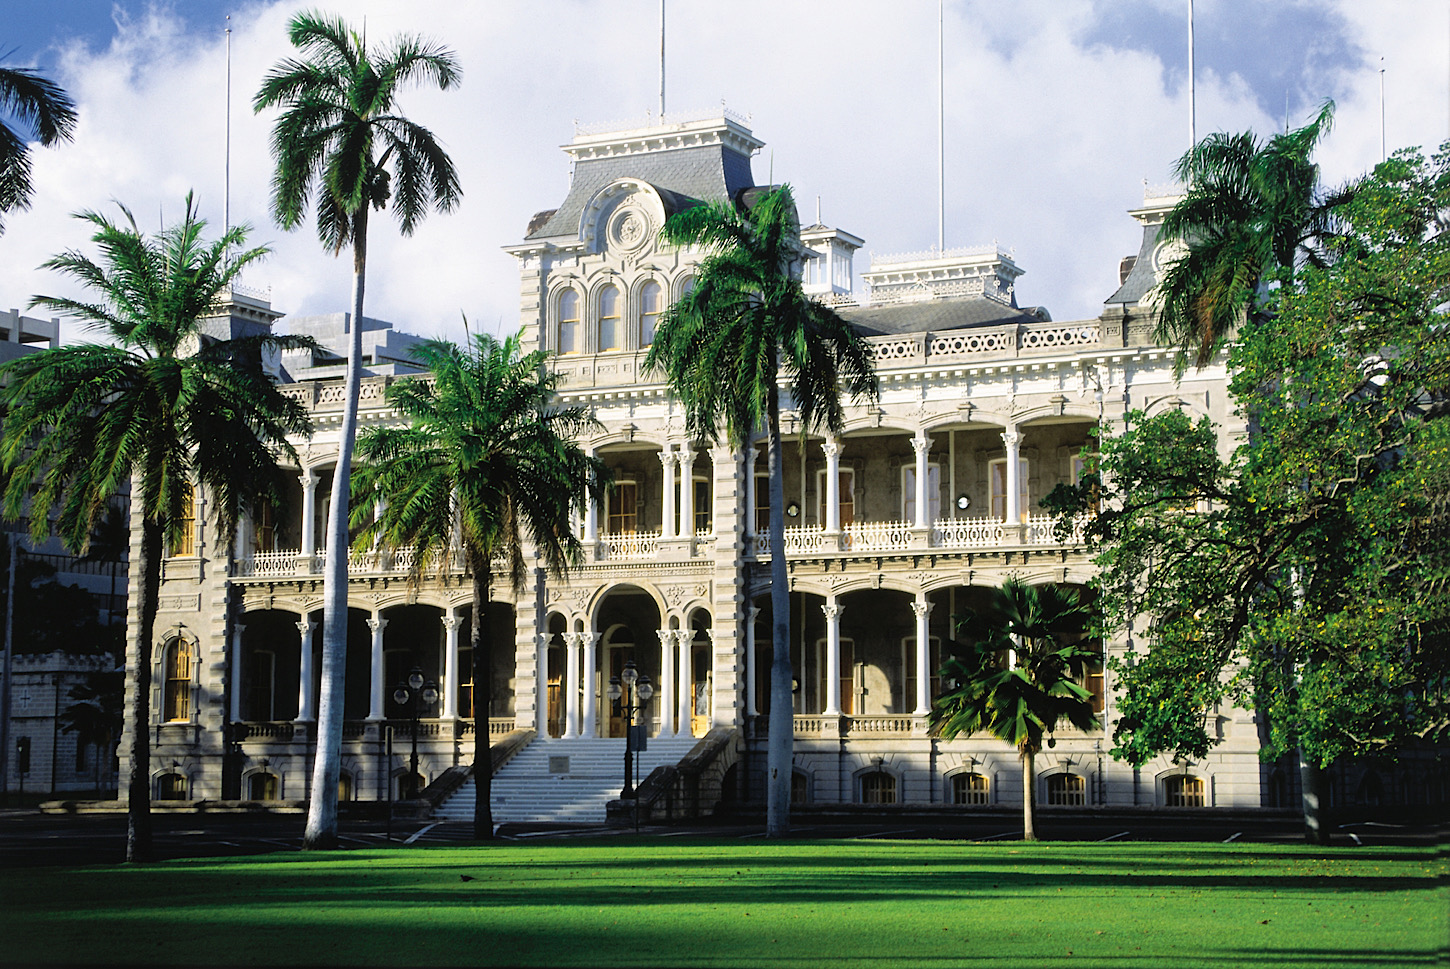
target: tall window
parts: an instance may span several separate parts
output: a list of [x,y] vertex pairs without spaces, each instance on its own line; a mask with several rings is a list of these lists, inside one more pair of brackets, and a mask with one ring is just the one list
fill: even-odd
[[862,775],[860,779],[861,803],[870,804],[893,804],[897,802],[897,794],[896,777],[884,771],[874,771]]
[[1104,678],[1101,642],[1092,644],[1098,657],[1093,663],[1086,668],[1081,685],[1086,689],[1091,696],[1093,713],[1101,715],[1105,708],[1104,698]]
[[[989,474],[991,513],[996,520],[1005,521],[1007,513],[1007,463],[1004,458],[989,462]],[[1018,458],[1018,503],[1020,520],[1025,521],[1029,513],[1028,462],[1026,458]]]
[[755,473],[755,530],[757,534],[765,534],[769,527],[769,474]]
[[1067,773],[1050,775],[1047,780],[1048,805],[1080,806],[1085,804],[1085,779],[1079,775]]
[[276,550],[276,522],[275,509],[271,500],[263,497],[256,504],[253,514],[253,523],[255,547],[256,552],[271,552]]
[[791,777],[791,805],[803,805],[809,803],[809,782],[806,774],[794,770]]
[[269,721],[275,719],[275,654],[268,650],[254,650],[246,656],[247,699],[246,714],[248,719],[255,721]]
[[[1072,481],[1073,485],[1079,485],[1085,474],[1098,472],[1099,456],[1094,453],[1086,455],[1079,454],[1072,457]],[[1090,505],[1091,510],[1095,515],[1099,510],[1099,489],[1094,487]]]
[[704,478],[694,478],[693,482],[694,496],[694,527],[696,532],[707,532],[712,528],[711,489],[711,484],[709,480]]
[[635,533],[638,529],[638,494],[637,483],[623,481],[615,483],[609,494],[606,522],[606,532],[613,534]]
[[[930,463],[928,467],[927,488],[927,512],[926,521],[931,524],[940,518],[941,504],[941,468],[940,464]],[[916,465],[907,465],[902,468],[903,521],[914,522],[916,513]]]
[[965,805],[985,805],[989,803],[989,785],[987,776],[973,772],[963,772],[952,775],[952,799],[954,804]]
[[166,648],[164,659],[163,719],[169,722],[190,720],[190,698],[192,670],[190,647],[182,640],[175,640]]
[[472,718],[474,714],[474,699],[473,656],[471,647],[461,647],[458,651],[458,715],[462,718]]
[[617,350],[622,346],[621,309],[621,303],[619,289],[611,285],[601,290],[599,300],[599,334],[598,351]]
[[578,293],[571,288],[561,294],[558,304],[558,352],[562,354],[576,353],[579,349],[578,343],[580,314]]
[[640,314],[639,347],[645,347],[652,344],[660,316],[663,310],[663,291],[660,284],[649,280],[640,291],[641,305]]
[[1205,803],[1205,794],[1204,783],[1201,778],[1189,775],[1181,775],[1168,778],[1165,784],[1166,804],[1170,807],[1202,807]]
[[192,556],[196,554],[195,542],[196,534],[195,490],[188,485],[183,498],[182,509],[179,516],[178,525],[179,530],[171,548],[171,556]]

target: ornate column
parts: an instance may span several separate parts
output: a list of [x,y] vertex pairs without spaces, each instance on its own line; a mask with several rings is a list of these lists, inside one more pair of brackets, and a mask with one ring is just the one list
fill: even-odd
[[825,516],[824,529],[827,534],[840,532],[840,489],[839,458],[841,446],[836,439],[828,439],[821,445],[826,459],[825,485]]
[[666,450],[660,452],[660,463],[664,468],[664,483],[660,487],[661,497],[660,538],[674,538],[674,465],[680,457],[667,445]]
[[678,534],[683,538],[693,538],[695,531],[695,523],[694,492],[692,470],[695,455],[691,447],[687,443],[682,445],[677,457],[680,469],[679,499],[680,519]]
[[230,674],[229,720],[236,722],[241,721],[241,704],[243,669],[243,633],[246,625],[240,621],[233,623]]
[[317,624],[305,618],[295,623],[300,635],[299,668],[299,696],[297,721],[316,721],[314,705],[312,646],[311,632]]
[[686,628],[674,630],[675,639],[679,650],[678,675],[679,690],[677,698],[679,723],[677,736],[692,737],[693,681],[692,664],[693,660],[692,651],[693,631]]
[[756,624],[760,611],[758,607],[751,605],[747,611],[745,672],[746,680],[746,711],[749,716],[759,716],[758,703],[756,640]]
[[591,739],[598,735],[597,724],[597,692],[596,664],[597,647],[601,634],[597,631],[581,633],[583,700],[580,736]]
[[916,706],[913,715],[923,717],[930,713],[930,684],[929,617],[933,604],[927,601],[925,593],[921,592],[912,604],[912,609],[915,615],[916,637],[915,663],[916,675]]
[[840,616],[844,608],[832,597],[822,607],[826,620],[826,697],[822,714],[826,716],[837,716],[841,714],[840,697],[841,672],[840,665]]
[[1006,453],[1005,468],[1006,507],[1005,524],[1016,525],[1021,522],[1020,496],[1020,433],[1014,424],[1005,430],[1002,435]]
[[758,499],[755,469],[758,458],[758,444],[747,444],[745,451],[746,496],[745,523],[745,534],[747,538],[754,537],[757,533],[756,511]]
[[534,638],[536,651],[535,696],[535,726],[537,737],[541,739],[548,739],[548,694],[549,672],[548,659],[550,634],[536,633]]
[[441,618],[445,633],[444,670],[443,676],[444,682],[442,700],[441,716],[446,719],[458,717],[459,671],[458,667],[459,651],[458,630],[463,618],[451,611]]
[[307,469],[299,477],[303,492],[300,555],[309,557],[314,555],[316,550],[316,489],[320,476],[314,471]]
[[383,633],[388,622],[378,612],[367,620],[371,635],[370,668],[370,705],[368,720],[380,720],[384,718],[384,666]]
[[926,528],[932,524],[929,519],[928,488],[929,469],[928,457],[933,441],[923,431],[919,431],[911,440],[911,445],[915,454],[915,519],[912,526],[919,529]]
[[660,712],[660,724],[657,737],[664,739],[674,738],[677,734],[674,726],[676,713],[675,706],[675,641],[674,630],[668,629],[657,630],[661,652],[660,679],[658,697],[658,708]]
[[580,686],[580,653],[584,633],[570,632],[564,634],[566,649],[566,666],[564,680],[566,707],[565,717],[566,721],[562,739],[573,739],[578,737]]

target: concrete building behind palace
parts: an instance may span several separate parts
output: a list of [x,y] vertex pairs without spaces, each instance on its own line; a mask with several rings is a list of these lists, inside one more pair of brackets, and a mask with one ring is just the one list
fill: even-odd
[[[946,742],[927,736],[926,719],[952,617],[1009,577],[1083,587],[1093,569],[1078,543],[1058,541],[1037,501],[1060,482],[1073,481],[1094,428],[1114,426],[1129,409],[1181,408],[1238,434],[1220,362],[1174,381],[1172,353],[1151,343],[1152,314],[1143,304],[1160,262],[1155,229],[1174,197],[1150,197],[1130,215],[1143,225],[1142,252],[1123,262],[1099,317],[1062,323],[1015,297],[1021,269],[997,247],[874,258],[862,275],[870,293],[853,298],[853,255],[864,240],[822,224],[803,228],[805,282],[869,337],[881,379],[879,405],[850,407],[842,436],[804,436],[787,406],[785,548],[767,543],[763,454],[691,441],[662,381],[639,370],[662,310],[689,287],[700,253],[661,246],[656,232],[670,214],[704,199],[752,200],[752,157],[763,143],[730,114],[700,121],[577,136],[565,149],[574,175],[564,200],[535,216],[517,246],[524,342],[553,351],[565,401],[590,406],[605,430],[583,443],[615,472],[613,493],[578,522],[586,557],[563,581],[541,574],[516,598],[500,578],[491,618],[498,649],[489,734],[527,743],[500,776],[499,819],[521,816],[520,796],[598,771],[600,789],[617,790],[623,723],[605,688],[629,659],[658,686],[649,710],[650,749],[670,761],[706,736],[720,797],[760,798],[770,657],[768,559],[789,559],[795,723],[795,797],[804,803],[1021,804],[1020,763],[1013,748],[983,735]],[[306,798],[320,669],[321,537],[343,395],[331,371],[286,387],[314,412],[316,435],[301,442],[292,511],[282,518],[261,507],[236,535],[216,535],[199,495],[194,540],[165,560],[153,675],[155,795],[164,798]],[[441,692],[418,728],[421,785],[433,784],[471,761],[475,740],[467,636],[470,586],[461,575],[409,583],[410,549],[379,549],[351,554],[342,796],[366,801],[408,789],[407,709],[393,703],[394,688],[416,666]],[[1202,761],[1131,768],[1107,756],[1115,703],[1111,674],[1089,677],[1109,731],[1062,731],[1038,760],[1044,805],[1287,807],[1296,779],[1280,765],[1260,763],[1257,720],[1237,708],[1213,711],[1211,728],[1223,741]],[[402,375],[389,368],[363,377],[361,426],[393,421],[383,390]],[[522,784],[511,796],[503,782],[530,752],[551,754]],[[1109,654],[1128,649],[1127,630],[1104,645]],[[608,752],[607,771],[590,767],[590,752]],[[390,725],[399,741],[389,758],[384,737]]]

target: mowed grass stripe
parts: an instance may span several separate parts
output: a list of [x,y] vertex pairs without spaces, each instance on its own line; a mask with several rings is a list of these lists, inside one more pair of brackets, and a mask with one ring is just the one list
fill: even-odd
[[1388,966],[1432,964],[1446,937],[1450,892],[1437,886],[1446,865],[1428,852],[1409,849],[1331,849],[1253,844],[1050,844],[839,841],[796,843],[617,838],[583,843],[516,843],[185,860],[148,866],[1,871],[0,935],[6,964],[698,966],[1148,966]]

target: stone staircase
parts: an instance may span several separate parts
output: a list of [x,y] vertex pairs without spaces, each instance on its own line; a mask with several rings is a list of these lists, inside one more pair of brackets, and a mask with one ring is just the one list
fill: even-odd
[[[492,779],[492,803],[494,823],[519,822],[604,823],[607,803],[619,796],[623,781],[624,739],[536,739],[508,761]],[[651,739],[645,752],[638,755],[637,780],[642,781],[658,766],[678,763],[698,742],[697,738]],[[471,777],[437,808],[432,817],[441,820],[472,820],[475,795],[474,781]]]

